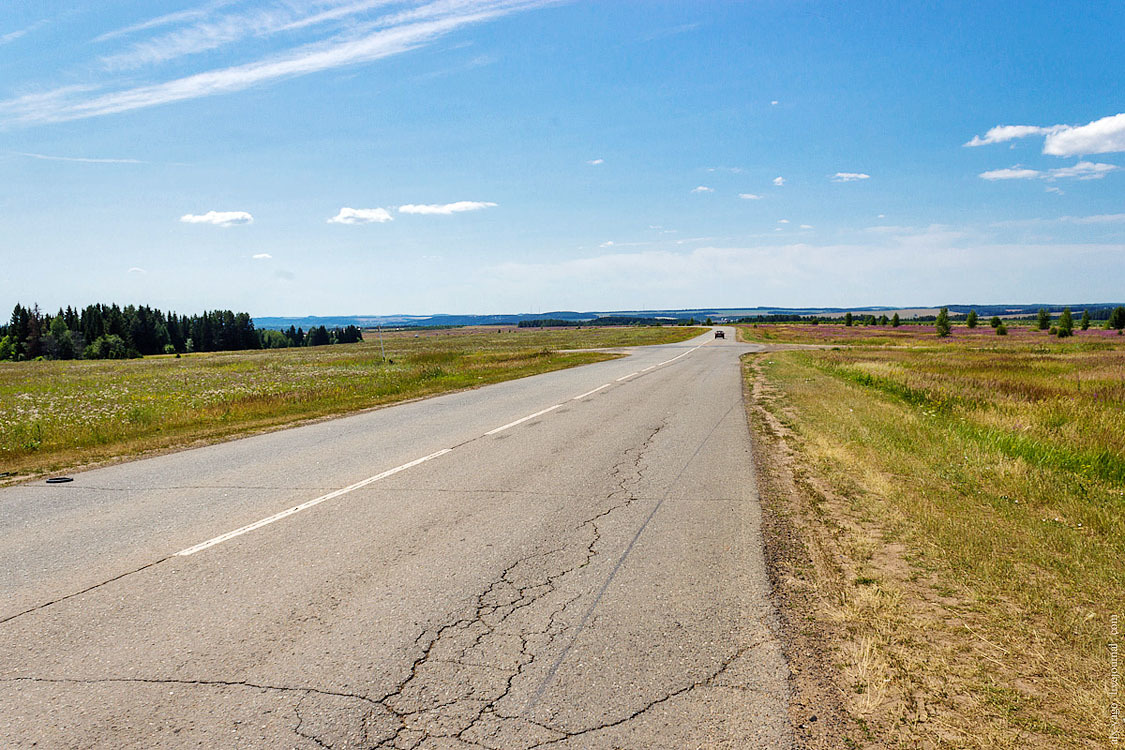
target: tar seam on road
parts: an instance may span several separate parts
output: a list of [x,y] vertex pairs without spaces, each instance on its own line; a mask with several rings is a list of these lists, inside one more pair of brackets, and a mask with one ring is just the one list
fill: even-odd
[[666,491],[650,512],[620,556],[578,624],[569,642],[554,662],[522,713],[525,718],[540,700],[548,684],[553,678],[562,662],[570,652],[589,619],[643,532],[669,496],[683,474],[694,461],[714,433],[727,417],[740,404],[736,403],[725,412],[707,434],[667,487]]

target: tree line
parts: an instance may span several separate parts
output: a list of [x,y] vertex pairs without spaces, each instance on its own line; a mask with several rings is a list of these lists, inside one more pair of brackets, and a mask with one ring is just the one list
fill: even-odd
[[69,306],[53,315],[43,313],[36,304],[29,308],[17,303],[7,325],[0,325],[0,360],[67,359],[124,359],[156,354],[174,354],[350,343],[362,340],[362,332],[354,325],[341,328],[312,327],[307,333],[291,327],[288,331],[257,330],[249,313],[226,310],[215,310],[189,316],[145,306],[93,304],[79,310]]

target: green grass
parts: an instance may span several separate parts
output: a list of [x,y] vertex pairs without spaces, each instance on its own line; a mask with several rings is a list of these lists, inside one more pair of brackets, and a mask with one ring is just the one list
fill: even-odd
[[[827,602],[829,625],[836,630],[844,673],[853,674],[859,661],[848,643],[874,644],[862,661],[880,676],[861,684],[882,686],[857,708],[893,747],[1098,747],[1107,742],[1109,616],[1125,612],[1125,347],[1102,341],[1050,344],[1026,338],[996,348],[968,338],[814,351],[771,352],[755,360],[774,397],[765,404],[787,427],[808,485],[825,488],[836,500],[816,503],[827,546],[838,551],[847,578],[820,582],[828,590],[842,590],[843,603]],[[929,707],[924,713],[910,708],[918,700]]]
[[387,362],[382,359],[378,335],[369,331],[361,344],[248,352],[193,354],[179,358],[160,356],[128,361],[59,361],[0,363],[0,472],[12,480],[76,466],[221,439],[297,422],[598,361],[614,356],[603,352],[573,352],[568,349],[630,346],[681,341],[701,333],[699,328],[628,327],[624,328],[547,329],[474,328],[384,333]]

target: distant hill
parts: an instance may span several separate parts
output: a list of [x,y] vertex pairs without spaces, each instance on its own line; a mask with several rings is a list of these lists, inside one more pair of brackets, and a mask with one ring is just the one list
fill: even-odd
[[524,320],[548,319],[581,322],[608,316],[656,318],[672,320],[687,320],[693,318],[700,321],[710,317],[714,320],[736,319],[741,317],[774,314],[816,314],[887,310],[895,308],[872,307],[858,308],[789,308],[755,307],[751,308],[731,308],[660,310],[634,310],[578,312],[574,311],[485,315],[460,315],[446,314],[424,315],[366,315],[286,317],[255,317],[254,322],[258,328],[278,328],[320,326],[338,326],[355,325],[363,327],[374,327],[380,325],[388,327],[416,326],[421,327],[483,325],[515,325]]
[[[544,319],[584,322],[603,317],[635,317],[665,319],[671,321],[694,319],[702,321],[709,317],[716,322],[768,315],[841,316],[845,313],[890,313],[897,311],[904,316],[934,314],[937,308],[880,306],[854,307],[821,307],[791,308],[758,306],[741,308],[713,308],[654,310],[591,311],[587,312],[567,311],[489,315],[453,314],[418,315],[355,315],[288,317],[254,317],[254,323],[257,328],[286,329],[291,326],[307,329],[312,326],[340,327],[355,325],[362,328],[391,327],[492,326],[517,325],[522,321]],[[1065,304],[1038,304],[974,305],[954,304],[946,305],[953,314],[963,314],[974,308],[982,316],[1005,315],[1034,315],[1042,306],[1055,314],[1068,306],[1075,311],[1087,309],[1092,312],[1124,303]]]

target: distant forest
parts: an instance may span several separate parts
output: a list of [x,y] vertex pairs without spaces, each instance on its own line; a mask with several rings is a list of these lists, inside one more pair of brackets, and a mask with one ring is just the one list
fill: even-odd
[[0,326],[0,360],[65,359],[123,359],[155,354],[169,354],[310,346],[357,342],[362,340],[361,330],[354,325],[329,329],[324,326],[315,326],[306,331],[291,327],[287,331],[257,330],[249,313],[226,310],[206,311],[199,315],[186,316],[145,306],[91,305],[79,311],[69,306],[52,316],[41,312],[37,305],[30,308],[17,304],[7,325]]

